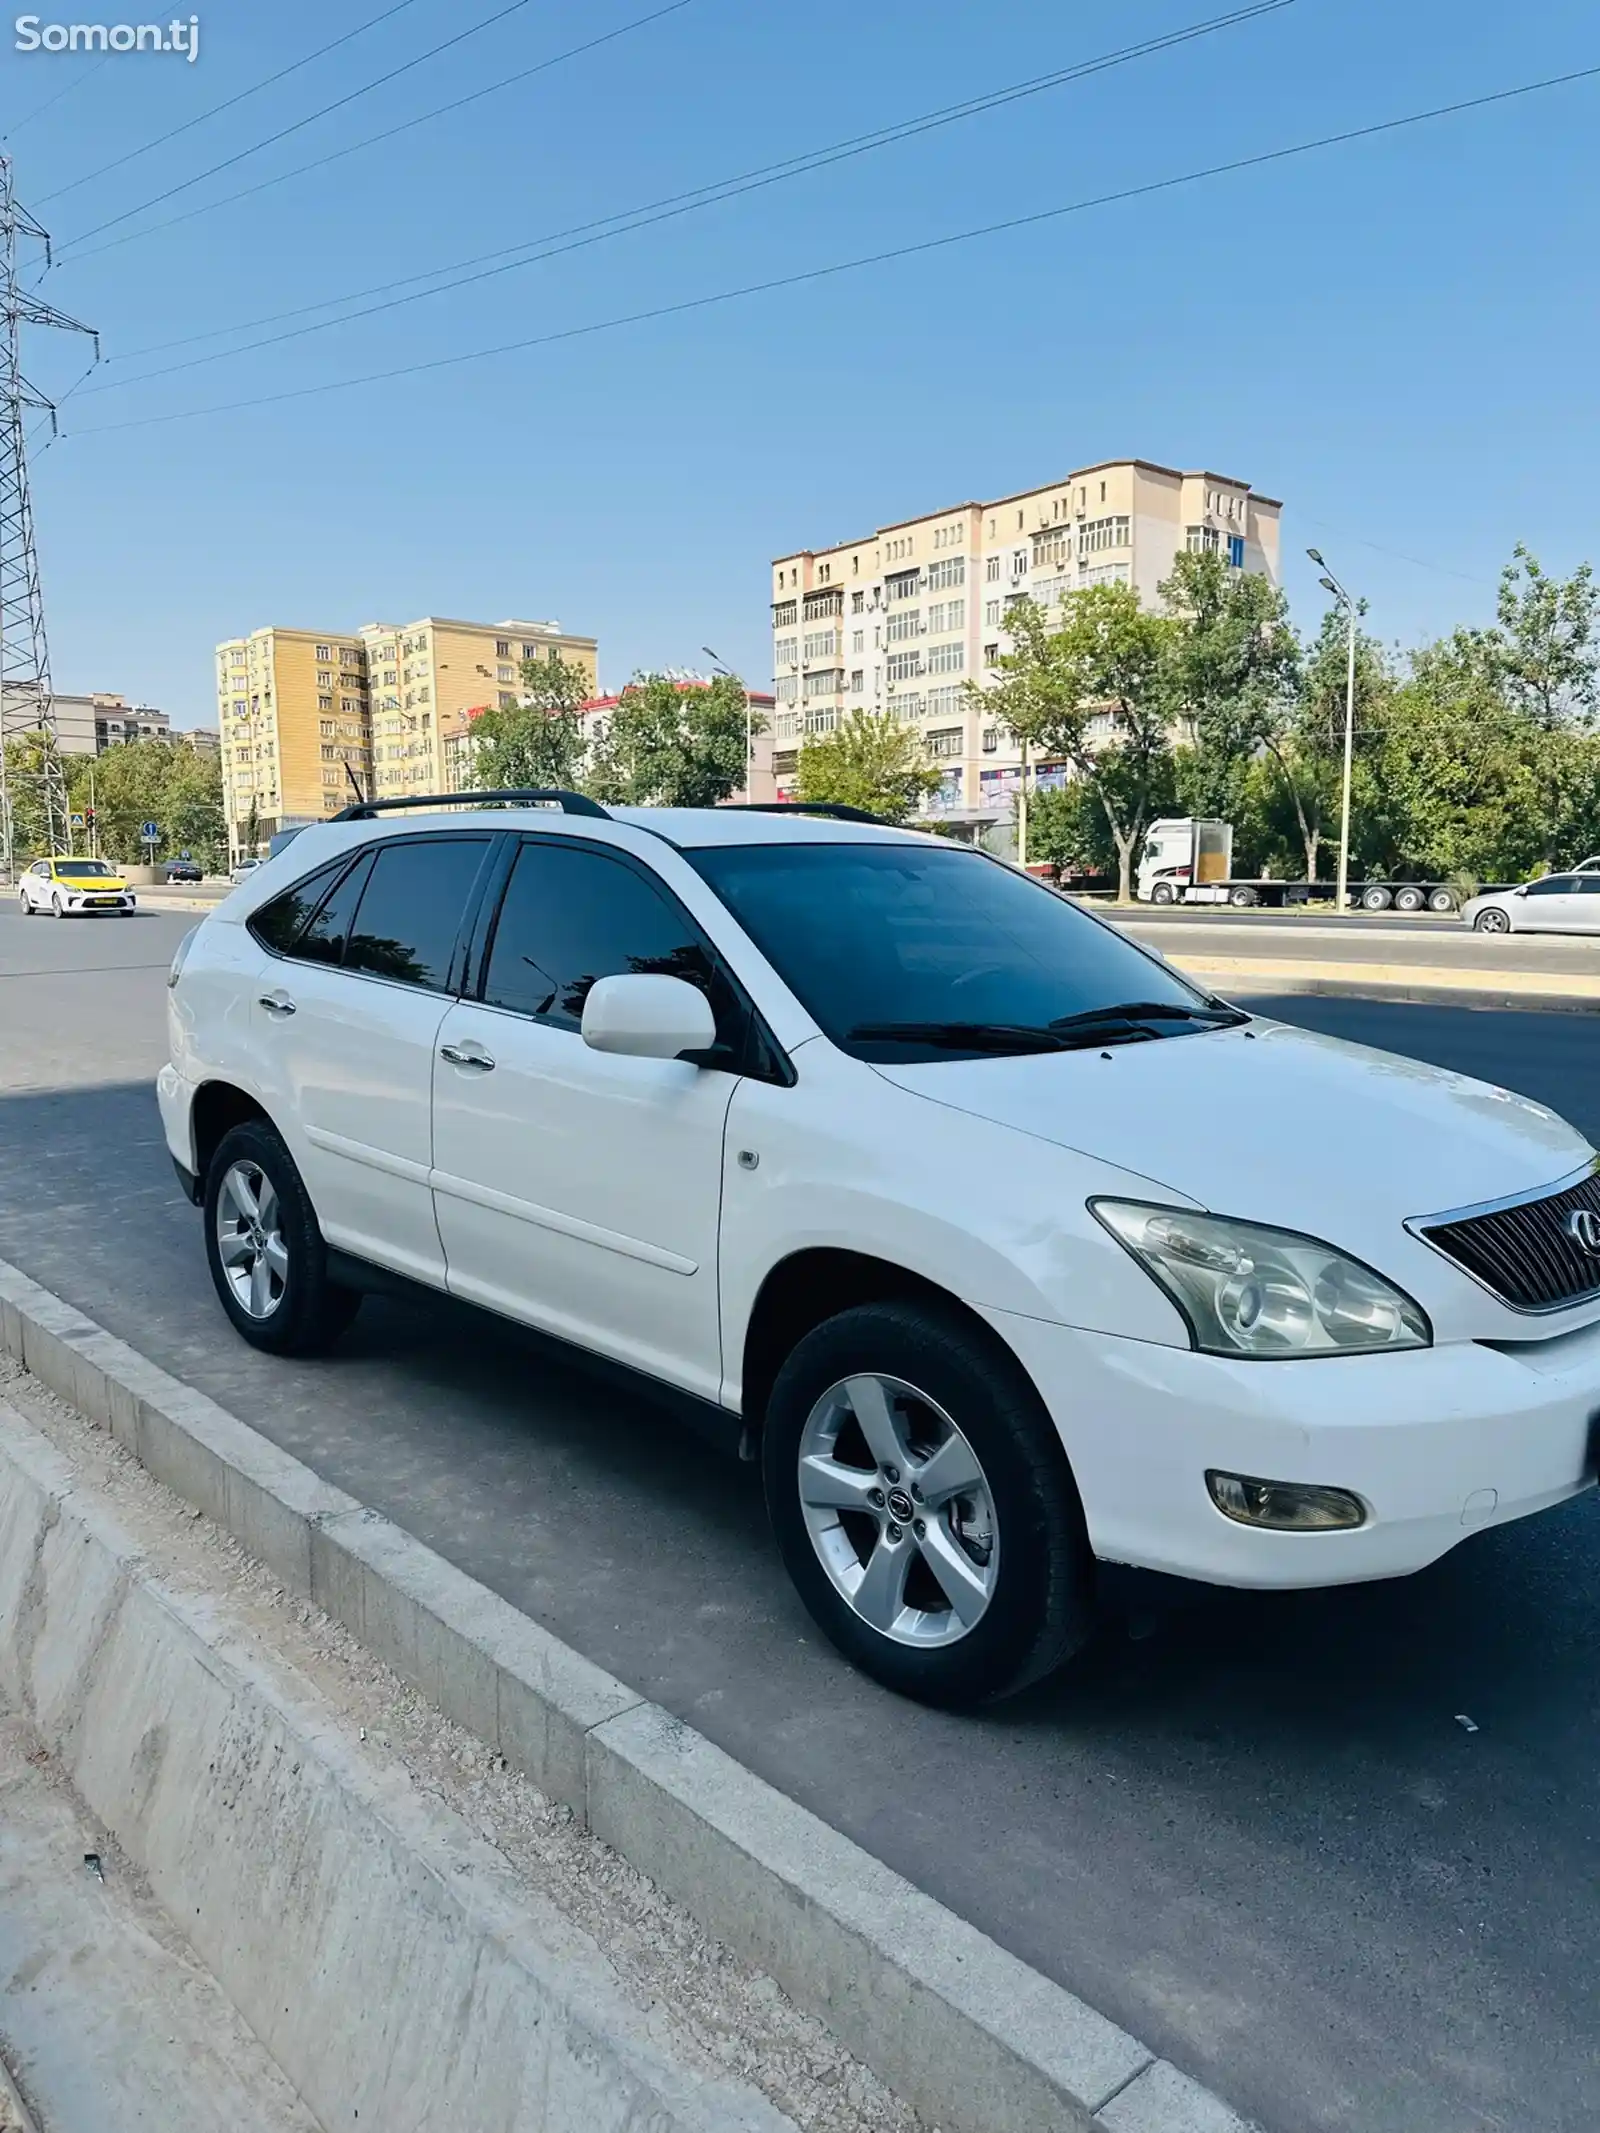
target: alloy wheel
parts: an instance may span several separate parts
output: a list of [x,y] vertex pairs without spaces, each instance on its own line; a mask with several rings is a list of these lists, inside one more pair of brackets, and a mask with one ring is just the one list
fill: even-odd
[[261,1166],[244,1160],[234,1163],[225,1174],[218,1194],[215,1222],[220,1262],[234,1299],[248,1316],[259,1321],[271,1317],[283,1299],[289,1268],[288,1251],[282,1233],[278,1194]]
[[815,1402],[801,1435],[797,1478],[804,1519],[814,1550],[835,1589],[864,1623],[895,1643],[926,1649],[951,1645],[970,1633],[986,1613],[997,1586],[1000,1538],[992,1492],[980,1461],[965,1435],[939,1405],[904,1379],[859,1374],[835,1383]]

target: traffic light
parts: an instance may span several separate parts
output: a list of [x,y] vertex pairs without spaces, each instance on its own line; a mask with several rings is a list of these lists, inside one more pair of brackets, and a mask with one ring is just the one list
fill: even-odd
[[84,813],[84,821],[85,827],[92,830],[96,821],[96,810],[92,807],[87,807]]

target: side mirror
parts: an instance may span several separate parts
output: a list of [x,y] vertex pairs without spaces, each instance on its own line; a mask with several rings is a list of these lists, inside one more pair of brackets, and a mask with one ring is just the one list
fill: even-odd
[[1529,888],[1525,885],[1517,888],[1515,892],[1519,897],[1526,897]]
[[589,989],[580,1023],[583,1041],[598,1052],[671,1060],[683,1053],[709,1050],[716,1041],[715,1019],[707,996],[684,980],[664,975],[628,974],[601,978]]

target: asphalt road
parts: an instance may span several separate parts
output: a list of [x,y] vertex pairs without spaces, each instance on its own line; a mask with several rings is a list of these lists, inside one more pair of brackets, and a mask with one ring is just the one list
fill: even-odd
[[[954,1720],[895,1701],[849,1671],[813,1634],[769,1548],[753,1475],[706,1452],[651,1405],[456,1307],[367,1307],[343,1352],[318,1365],[270,1362],[234,1340],[209,1292],[196,1215],[176,1197],[148,1084],[162,1053],[162,971],[187,919],[28,924],[0,904],[0,1253],[509,1597],[1279,2133],[1591,2133],[1600,2120],[1596,1868],[1600,1815],[1600,1504],[1592,1495],[1540,1520],[1474,1538],[1418,1579],[1324,1595],[1242,1596],[1129,1580],[1118,1596],[1133,1612],[1066,1678],[984,1720]],[[1600,1139],[1600,1016],[1530,1016],[1293,997],[1283,1016],[1469,1069],[1553,1103]]]

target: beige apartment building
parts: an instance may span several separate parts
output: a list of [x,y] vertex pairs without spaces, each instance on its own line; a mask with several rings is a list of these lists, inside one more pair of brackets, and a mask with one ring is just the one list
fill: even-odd
[[217,646],[217,691],[226,817],[235,850],[262,843],[279,828],[327,818],[367,786],[371,769],[365,650],[357,635],[268,627]]
[[361,629],[371,683],[374,796],[395,797],[411,792],[462,791],[470,782],[470,722],[475,711],[514,706],[522,691],[522,663],[558,660],[582,668],[591,691],[597,687],[597,639],[564,632],[556,622],[513,620],[487,624],[429,616],[403,626],[372,624]]
[[986,503],[971,501],[883,527],[860,539],[781,557],[772,566],[774,713],[769,787],[758,798],[783,795],[805,736],[828,732],[851,710],[891,713],[914,724],[943,776],[930,810],[981,825],[1009,817],[1020,773],[1020,752],[1003,730],[968,701],[967,683],[992,680],[1008,640],[1003,621],[1008,604],[1025,593],[1051,611],[1069,591],[1109,581],[1129,584],[1152,606],[1180,550],[1218,553],[1234,568],[1262,573],[1278,582],[1281,503],[1229,477],[1129,460],[1087,466],[1058,482]]
[[514,621],[482,624],[428,616],[407,625],[367,624],[353,633],[265,628],[218,645],[215,655],[225,808],[234,850],[259,848],[276,830],[330,817],[354,799],[457,790],[467,783],[466,756],[450,740],[466,733],[469,711],[517,701],[523,659],[562,658],[580,666],[595,687],[597,640],[563,633],[555,623]]

